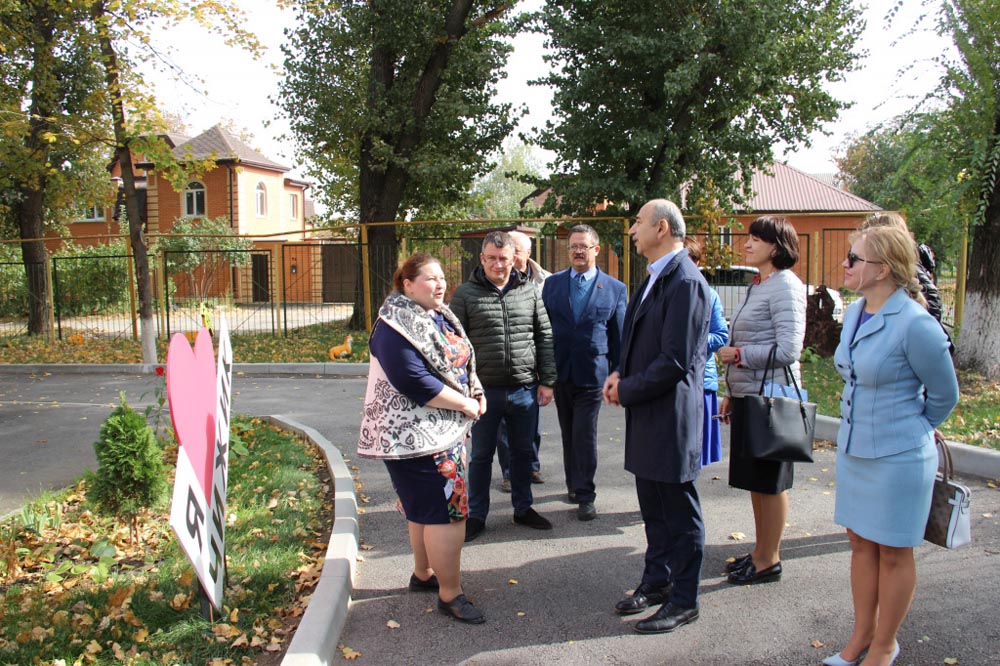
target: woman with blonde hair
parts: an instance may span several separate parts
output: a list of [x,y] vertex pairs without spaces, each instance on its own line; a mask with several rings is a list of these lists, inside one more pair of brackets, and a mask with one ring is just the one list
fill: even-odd
[[844,286],[863,295],[845,313],[841,339],[835,354],[835,365],[845,384],[841,397],[841,421],[837,444],[835,521],[846,528],[851,547],[850,578],[854,610],[854,630],[845,648],[822,662],[827,666],[890,666],[901,652],[896,636],[912,601],[916,579],[913,548],[922,542],[930,507],[932,487],[938,461],[933,430],[945,420],[958,400],[958,385],[943,329],[927,311],[915,276],[916,251],[909,233],[895,226],[872,226],[856,233],[844,263]]
[[[929,313],[940,322],[942,315],[942,305],[938,289],[931,274],[917,261],[915,265],[915,275],[920,285],[926,304]],[[878,226],[887,226],[897,228],[909,235],[914,245],[915,249],[919,247],[904,218],[898,212],[877,212],[868,216],[862,224],[861,230],[867,229]]]

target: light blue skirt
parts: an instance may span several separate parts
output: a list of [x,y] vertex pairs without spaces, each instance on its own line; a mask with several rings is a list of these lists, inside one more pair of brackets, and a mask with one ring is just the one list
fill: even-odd
[[838,449],[836,468],[835,522],[868,540],[883,545],[895,547],[916,547],[922,543],[930,506],[933,483],[938,464],[938,455],[934,444],[930,443],[895,455],[871,459],[855,457]]

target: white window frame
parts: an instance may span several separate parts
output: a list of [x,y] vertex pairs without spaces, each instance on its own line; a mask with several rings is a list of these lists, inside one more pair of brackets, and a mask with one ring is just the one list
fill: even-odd
[[290,219],[297,222],[299,218],[298,205],[299,198],[297,193],[289,193],[289,215]]
[[103,222],[106,220],[106,216],[104,207],[96,205],[89,205],[85,206],[76,221],[85,222]]
[[257,183],[255,190],[256,213],[258,217],[266,217],[267,213],[267,192],[266,187],[262,181]]
[[719,226],[718,230],[720,245],[725,246],[732,246],[732,229],[727,226]]
[[204,217],[206,213],[207,203],[207,189],[203,183],[199,181],[190,181],[185,188],[184,195],[184,213],[185,217]]

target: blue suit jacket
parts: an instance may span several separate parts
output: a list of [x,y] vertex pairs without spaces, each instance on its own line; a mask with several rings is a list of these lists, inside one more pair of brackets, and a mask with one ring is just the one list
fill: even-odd
[[856,457],[873,458],[888,456],[921,446],[933,446],[933,430],[947,418],[958,399],[959,392],[955,370],[949,352],[949,341],[939,323],[903,290],[899,288],[873,317],[859,327],[859,317],[866,299],[854,302],[845,312],[841,340],[834,357],[837,370],[845,382],[841,400],[841,424],[838,434],[838,448]]
[[704,397],[703,391],[711,310],[710,288],[685,250],[681,250],[662,270],[645,300],[640,301],[649,278],[632,295],[626,314],[618,391],[620,403],[626,408],[626,428],[625,469],[641,478],[666,483],[684,483],[696,479],[702,464]]
[[552,329],[558,381],[572,383],[578,386],[601,387],[609,373],[618,369],[621,345],[621,336],[627,301],[627,288],[623,283],[598,269],[590,296],[579,322],[574,321],[570,300],[570,282],[573,270],[568,268],[545,279],[542,295]]

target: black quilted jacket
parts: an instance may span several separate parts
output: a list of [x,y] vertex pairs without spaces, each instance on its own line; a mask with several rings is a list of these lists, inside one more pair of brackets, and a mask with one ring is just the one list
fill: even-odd
[[557,381],[551,329],[539,288],[528,280],[524,274],[514,270],[511,275],[512,286],[503,294],[489,282],[482,267],[477,265],[467,281],[458,286],[452,296],[449,306],[464,328],[476,352],[477,372],[482,383],[487,386],[518,386],[537,382],[551,387]]

